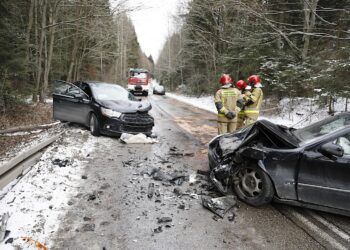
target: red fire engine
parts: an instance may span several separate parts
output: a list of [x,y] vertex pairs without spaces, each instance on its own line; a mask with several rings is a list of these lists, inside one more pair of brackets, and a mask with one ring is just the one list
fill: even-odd
[[148,96],[150,80],[150,74],[148,70],[142,69],[133,69],[133,68],[129,70],[128,83],[128,89],[131,93],[136,94],[134,93],[139,93],[143,95]]

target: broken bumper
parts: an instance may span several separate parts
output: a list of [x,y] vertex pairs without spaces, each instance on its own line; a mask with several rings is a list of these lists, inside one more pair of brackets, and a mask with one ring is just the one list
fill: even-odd
[[149,90],[149,85],[128,85],[128,90],[134,92],[148,92]]
[[103,118],[101,129],[104,134],[111,136],[119,136],[123,133],[134,134],[142,133],[148,136],[152,135],[152,131],[154,124],[154,119],[150,115],[146,114],[124,114],[120,119],[116,119],[112,118],[104,117]]

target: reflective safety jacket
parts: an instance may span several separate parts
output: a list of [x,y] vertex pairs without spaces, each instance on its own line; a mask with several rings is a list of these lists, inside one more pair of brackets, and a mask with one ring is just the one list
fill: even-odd
[[245,114],[259,114],[260,109],[262,104],[263,98],[263,92],[261,88],[254,88],[252,92],[245,93],[244,97],[243,98],[246,104],[244,111]]
[[[251,96],[252,93],[248,90],[246,90],[241,94],[243,94],[243,98],[244,104],[246,104],[248,99],[247,100],[247,96]],[[240,116],[244,116],[244,110],[245,106],[239,113]]]
[[[238,113],[239,113],[241,109],[237,106],[237,101],[242,98],[241,97],[241,93],[237,88],[229,87],[227,88],[223,87],[217,91],[215,97],[215,102],[218,112],[218,120],[224,122],[236,121]],[[236,118],[232,120],[227,119],[225,116],[229,111],[234,112],[235,112],[236,116]]]

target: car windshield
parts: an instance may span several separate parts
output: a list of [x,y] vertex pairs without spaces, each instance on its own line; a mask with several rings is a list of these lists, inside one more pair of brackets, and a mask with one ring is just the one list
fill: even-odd
[[340,115],[339,115],[325,119],[300,129],[294,130],[293,133],[301,142],[305,143],[316,138],[330,133],[343,128],[350,125],[350,113],[345,113]]
[[138,72],[135,72],[131,75],[133,75],[133,77],[142,79],[147,78],[147,73],[143,73],[142,71],[142,73]]
[[101,83],[102,84],[94,84],[91,86],[95,99],[103,101],[119,100],[130,101],[137,101],[135,97],[129,92],[120,86],[118,85],[109,84],[105,84]]

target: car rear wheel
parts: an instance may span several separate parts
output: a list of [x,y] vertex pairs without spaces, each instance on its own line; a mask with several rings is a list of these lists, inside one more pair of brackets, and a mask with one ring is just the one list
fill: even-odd
[[240,199],[250,205],[255,206],[262,206],[270,203],[274,195],[274,188],[269,176],[261,169],[255,165],[245,166],[240,168],[240,169],[234,178],[233,188],[239,199]]
[[90,119],[90,130],[91,134],[95,136],[99,136],[100,134],[100,127],[99,122],[95,114],[91,114]]

